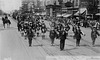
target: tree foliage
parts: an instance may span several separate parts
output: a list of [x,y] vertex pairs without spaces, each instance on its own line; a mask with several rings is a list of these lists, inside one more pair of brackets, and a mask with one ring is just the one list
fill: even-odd
[[89,14],[96,14],[98,11],[98,0],[87,0],[88,4],[87,9]]
[[66,2],[65,5],[67,7],[72,7],[73,6],[73,2],[72,4],[69,0],[69,2]]
[[62,4],[63,0],[58,0],[59,4]]

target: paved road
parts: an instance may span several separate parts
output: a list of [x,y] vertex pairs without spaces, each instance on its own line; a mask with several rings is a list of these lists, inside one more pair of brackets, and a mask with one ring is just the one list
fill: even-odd
[[[81,27],[82,31],[87,35],[82,37],[84,38],[81,40],[81,45],[80,47],[76,47],[75,45],[75,41],[72,37],[73,34],[71,30],[70,29],[68,39],[66,39],[65,49],[64,51],[60,51],[59,45],[60,41],[59,43],[60,40],[55,40],[55,46],[51,46],[51,44],[49,43],[51,43],[48,34],[49,36],[49,32],[46,33],[46,38],[42,40],[42,39],[43,38],[39,37],[35,39],[33,39],[32,46],[33,47],[29,47],[28,44],[28,40],[25,40],[24,37],[21,36],[20,32],[17,31],[16,23],[13,19],[9,17],[9,19],[10,19],[12,23],[10,28],[5,28],[5,29],[3,28],[1,18],[0,19],[0,60],[10,59],[15,60],[45,60],[47,56],[80,56],[78,55],[87,56],[92,56],[96,55],[99,56],[100,54],[100,39],[99,39],[100,37],[98,37],[96,43],[96,47],[92,47],[91,44],[90,32],[91,30],[87,28],[82,28]],[[45,21],[47,26],[49,27],[49,22],[47,21]],[[41,45],[42,43],[42,47]],[[51,60],[53,60],[52,58]]]

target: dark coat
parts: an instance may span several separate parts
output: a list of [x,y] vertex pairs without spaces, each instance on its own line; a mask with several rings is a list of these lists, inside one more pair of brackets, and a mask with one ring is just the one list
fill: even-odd
[[76,39],[81,39],[81,35],[83,35],[83,34],[79,28],[77,31],[76,29],[75,36]]
[[100,35],[98,32],[99,31],[91,31],[91,38],[98,38],[96,37]]
[[3,25],[5,22],[5,18],[2,17]]
[[17,24],[17,27],[21,27],[21,25],[19,21]]
[[75,26],[73,26],[72,31],[75,33],[77,29]]
[[7,20],[10,25],[11,23],[11,21],[9,20]]
[[45,24],[44,23],[41,27],[41,29],[42,33],[46,33],[47,29]]
[[65,31],[60,31],[60,38],[61,40],[65,40],[67,35]]
[[68,25],[69,26],[65,26],[65,30],[68,31],[70,30],[70,26]]
[[34,36],[34,32],[33,34],[32,30],[28,30],[27,33],[28,38],[31,38],[31,40]]
[[56,37],[56,33],[55,30],[51,30],[49,36],[52,40],[53,39]]

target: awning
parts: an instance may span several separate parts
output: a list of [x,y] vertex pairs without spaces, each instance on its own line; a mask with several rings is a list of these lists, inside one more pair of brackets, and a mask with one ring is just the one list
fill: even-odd
[[66,18],[72,15],[73,14],[67,14],[62,17],[66,17]]
[[87,9],[85,8],[80,8],[80,10],[79,8],[80,12],[79,11],[76,13],[73,15],[79,15],[79,13],[81,14],[85,12]]
[[100,13],[95,14],[98,15],[100,15]]

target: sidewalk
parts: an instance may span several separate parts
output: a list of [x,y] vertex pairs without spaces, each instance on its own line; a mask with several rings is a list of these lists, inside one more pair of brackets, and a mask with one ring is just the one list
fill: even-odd
[[2,19],[0,16],[0,31],[3,30],[4,30]]

